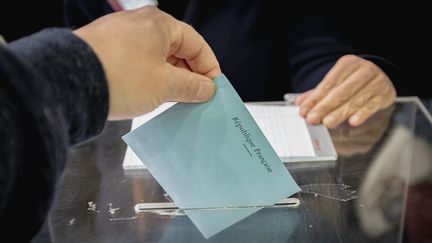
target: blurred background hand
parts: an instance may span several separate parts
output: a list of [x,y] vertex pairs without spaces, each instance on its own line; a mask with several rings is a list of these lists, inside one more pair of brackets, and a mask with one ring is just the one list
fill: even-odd
[[314,124],[322,123],[331,128],[335,127],[347,120],[351,126],[357,126],[361,124],[372,115],[379,110],[389,107],[394,101],[396,97],[396,91],[389,77],[376,65],[372,62],[354,55],[345,55],[339,59],[331,70],[327,74],[317,87],[304,93],[296,99],[296,104],[300,106],[300,115],[306,118],[309,123]]

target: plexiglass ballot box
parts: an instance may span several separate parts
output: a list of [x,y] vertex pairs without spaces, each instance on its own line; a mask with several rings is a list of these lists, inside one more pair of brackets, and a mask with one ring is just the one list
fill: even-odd
[[48,237],[54,242],[279,242],[426,242],[431,236],[432,215],[430,211],[432,204],[432,120],[426,106],[432,107],[430,101],[423,103],[416,97],[399,97],[393,106],[376,114],[360,127],[354,127],[344,124],[330,131],[339,159],[332,163],[284,163],[303,190],[290,198],[288,203],[265,208],[208,239],[204,238],[188,217],[171,202],[168,196],[146,169],[124,170],[122,166],[126,146],[121,137],[130,130],[130,121],[110,122],[100,136],[73,149],[70,160],[62,178],[48,222],[40,232],[34,242],[45,242]]

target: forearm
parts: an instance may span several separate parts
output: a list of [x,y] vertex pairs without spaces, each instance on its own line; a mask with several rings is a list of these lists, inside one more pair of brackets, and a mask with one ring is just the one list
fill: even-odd
[[[0,168],[0,226],[3,232],[12,232],[13,228],[26,228],[18,237],[26,241],[36,233],[48,211],[56,183],[65,165],[68,146],[88,138],[100,132],[105,123],[108,107],[108,91],[102,68],[96,57],[85,43],[66,30],[48,30],[12,43],[7,46],[0,46]],[[16,214],[30,205],[33,209],[26,211],[26,220],[22,221]]]
[[34,96],[41,101],[38,105],[51,113],[55,113],[64,127],[69,144],[74,144],[87,139],[99,133],[102,129],[106,119],[108,110],[108,90],[102,66],[90,47],[83,41],[67,30],[61,29],[48,29],[30,37],[19,40],[10,44],[8,48],[22,65],[38,79],[37,89],[34,93],[27,89],[28,82],[17,83],[16,88],[24,98]]

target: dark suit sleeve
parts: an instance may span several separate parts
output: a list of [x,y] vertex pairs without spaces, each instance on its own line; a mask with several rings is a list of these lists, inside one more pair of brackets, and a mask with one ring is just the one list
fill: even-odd
[[85,140],[97,134],[103,129],[108,111],[108,88],[101,64],[89,46],[68,30],[60,29],[47,29],[26,38],[13,42],[6,46],[0,46],[0,213],[0,230],[3,237],[13,239],[17,242],[28,242],[38,230],[47,215],[58,179],[65,165],[68,147]]
[[287,56],[289,60],[290,73],[293,92],[303,92],[313,88],[323,79],[326,74],[334,65],[339,58],[348,54],[353,54],[372,61],[384,71],[394,83],[400,82],[403,76],[400,70],[388,60],[378,56],[365,53],[360,53],[356,51],[356,46],[351,46],[349,35],[346,34],[351,30],[341,29],[338,23],[342,19],[337,19],[337,15],[331,16],[321,16],[312,16],[292,17],[289,29],[289,36],[287,46]]

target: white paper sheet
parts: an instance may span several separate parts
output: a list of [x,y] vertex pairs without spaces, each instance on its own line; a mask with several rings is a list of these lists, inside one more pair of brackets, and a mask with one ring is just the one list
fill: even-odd
[[[284,162],[313,161],[322,160],[316,154],[306,122],[299,114],[299,109],[297,106],[285,105],[274,105],[246,103],[246,106],[263,132],[267,139]],[[137,118],[133,119],[131,129],[132,130],[143,124],[175,104],[175,102],[169,102],[162,105],[153,111]],[[128,146],[124,159],[123,164],[124,169],[130,169],[145,168],[145,165]]]

